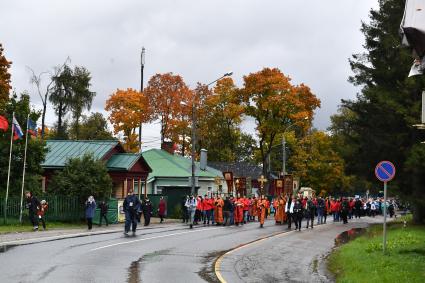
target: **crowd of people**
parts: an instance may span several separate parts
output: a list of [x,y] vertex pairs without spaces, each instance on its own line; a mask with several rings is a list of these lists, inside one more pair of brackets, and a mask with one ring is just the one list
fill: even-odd
[[[183,223],[187,223],[192,229],[194,225],[220,225],[225,226],[234,225],[239,226],[251,222],[258,222],[263,229],[265,221],[270,215],[274,215],[275,223],[279,225],[287,224],[290,230],[294,224],[296,230],[301,230],[302,219],[306,219],[306,228],[313,229],[314,225],[326,224],[329,215],[333,222],[339,222],[348,223],[349,219],[366,216],[373,217],[380,214],[386,209],[389,217],[394,217],[398,205],[393,198],[385,203],[382,198],[372,198],[364,199],[357,197],[353,198],[315,197],[305,197],[300,194],[292,197],[283,194],[270,200],[264,194],[259,197],[231,196],[221,197],[220,195],[212,196],[208,195],[200,196],[186,196],[181,203]],[[123,210],[125,217],[124,234],[128,235],[130,229],[134,235],[138,225],[141,221],[141,216],[144,215],[144,226],[148,226],[153,213],[153,205],[147,197],[142,202],[131,189],[123,202]],[[40,201],[30,192],[26,192],[26,201],[30,220],[36,232],[39,228],[40,221],[44,230],[46,229],[45,213],[48,209],[48,203],[44,200]],[[98,206],[93,196],[89,196],[85,204],[85,213],[88,229],[91,230],[93,226],[93,220],[96,208],[99,208],[100,215],[99,226],[101,226],[103,219],[108,227],[109,222],[107,215],[109,207],[105,201],[101,201]],[[157,210],[161,224],[166,214],[166,202],[161,196]]]
[[388,214],[391,218],[395,215],[396,205],[394,200],[389,201],[385,204],[382,198],[373,199],[349,198],[343,197],[339,198],[327,197],[305,197],[301,195],[291,197],[282,195],[274,198],[271,201],[263,195],[259,197],[229,196],[223,198],[219,195],[212,197],[208,195],[200,196],[191,196],[184,197],[182,204],[182,218],[183,223],[188,223],[191,229],[195,225],[220,225],[224,226],[233,225],[239,226],[251,222],[258,221],[262,229],[265,220],[268,216],[273,214],[276,224],[280,225],[287,224],[290,230],[294,224],[296,230],[301,230],[302,219],[306,220],[306,228],[313,229],[315,222],[316,225],[325,224],[330,216],[333,222],[339,222],[348,223],[349,219],[365,216],[375,217],[375,215],[383,213],[383,209],[387,209]]

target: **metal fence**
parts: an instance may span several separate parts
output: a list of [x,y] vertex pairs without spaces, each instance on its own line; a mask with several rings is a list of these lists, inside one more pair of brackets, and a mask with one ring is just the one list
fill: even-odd
[[[38,200],[40,201],[43,199],[47,201],[49,205],[48,210],[45,216],[47,221],[78,221],[84,217],[84,205],[79,201],[77,197],[55,196],[46,196]],[[20,198],[11,197],[13,198],[8,198],[7,211],[7,222],[15,222],[19,221],[20,207]],[[25,206],[26,202],[24,198],[23,205],[23,220],[28,223],[28,211]],[[4,211],[4,198],[0,198],[0,212],[3,217]]]

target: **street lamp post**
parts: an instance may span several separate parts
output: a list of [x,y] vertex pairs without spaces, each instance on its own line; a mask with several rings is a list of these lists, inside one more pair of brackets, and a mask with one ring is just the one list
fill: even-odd
[[[140,88],[140,92],[143,92],[144,88],[143,84],[144,80],[144,74],[145,56],[145,49],[146,48],[142,47],[141,56],[141,75]],[[142,121],[140,121],[139,130],[139,152],[142,152]]]
[[285,133],[292,127],[301,122],[309,119],[309,117],[304,117],[304,119],[295,123],[292,124],[285,129],[282,136],[282,154],[283,158],[282,163],[282,177],[285,177],[286,173],[286,144]]
[[[191,127],[192,135],[192,139],[191,160],[191,195],[195,195],[195,169],[196,171],[195,162],[195,143],[196,145],[195,138],[196,140],[195,131],[195,125],[196,121],[195,106],[194,99],[192,102],[192,123]],[[231,76],[234,72],[227,72],[222,76],[206,85],[207,87],[213,84],[222,78]],[[186,104],[187,106],[186,102],[181,104]]]

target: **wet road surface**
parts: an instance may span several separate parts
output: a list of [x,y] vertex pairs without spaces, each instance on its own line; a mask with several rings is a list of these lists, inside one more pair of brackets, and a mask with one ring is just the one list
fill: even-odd
[[61,240],[11,247],[0,254],[0,282],[107,282],[212,282],[216,280],[212,267],[216,258],[225,252],[237,246],[277,232],[285,231],[286,226],[276,226],[271,219],[265,225],[265,229],[260,229],[258,223],[250,223],[241,227],[231,226],[232,227],[202,226],[192,230],[182,224],[175,224],[165,228],[157,228],[138,231],[137,237],[125,237],[120,233],[107,234]]

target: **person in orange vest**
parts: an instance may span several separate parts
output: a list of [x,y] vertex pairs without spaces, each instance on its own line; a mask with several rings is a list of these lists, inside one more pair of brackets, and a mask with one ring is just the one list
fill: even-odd
[[219,194],[215,200],[215,212],[214,210],[215,222],[217,226],[218,226],[223,224],[223,210],[224,202],[222,198],[221,198]]
[[205,195],[203,201],[204,219],[204,220],[203,224],[209,226],[210,224],[212,213],[211,211],[214,209],[213,199],[212,201],[208,196],[209,195]]
[[234,204],[234,222],[237,227],[239,224],[243,225],[243,210],[244,204],[242,200],[242,198],[238,197],[240,198],[236,198]]
[[197,224],[202,221],[203,215],[203,201],[202,196],[197,196],[196,198],[197,202],[195,216],[195,220],[193,224],[195,225],[199,225]]
[[259,215],[258,215],[260,223],[260,228],[264,228],[263,227],[265,221],[267,208],[267,201],[264,195],[262,195],[260,199],[258,201],[258,207]]
[[242,198],[244,206],[243,207],[243,222],[245,225],[248,221],[248,217],[249,213],[250,201],[248,197],[247,199],[244,195]]
[[266,198],[265,197],[266,203],[266,220],[269,214],[270,216],[270,201]]

